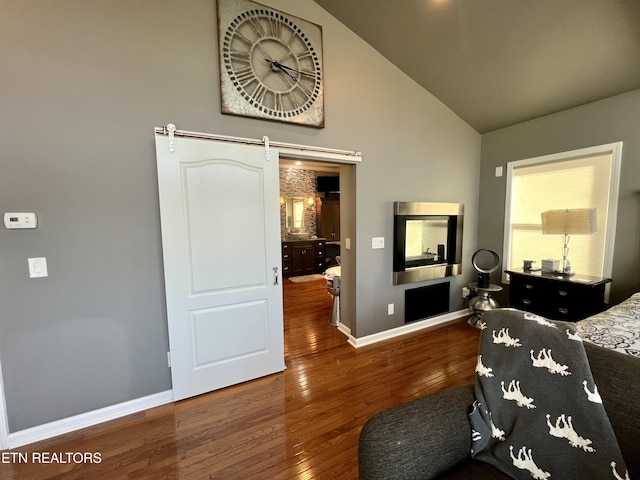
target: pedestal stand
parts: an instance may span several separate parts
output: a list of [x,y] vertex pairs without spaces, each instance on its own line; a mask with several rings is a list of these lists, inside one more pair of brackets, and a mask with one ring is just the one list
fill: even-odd
[[329,293],[332,297],[332,306],[331,315],[329,323],[333,326],[339,326],[340,322],[341,309],[340,306],[340,298],[341,266],[338,265],[327,269],[324,273],[324,277],[327,282],[327,288]]
[[490,297],[492,293],[500,292],[504,288],[496,284],[491,284],[486,287],[478,287],[477,281],[469,284],[469,288],[475,291],[478,295],[469,301],[469,307],[473,309],[474,314],[468,321],[468,323],[475,328],[485,312],[499,307],[498,303]]
[[340,323],[340,276],[334,276],[331,287],[328,282],[327,287],[329,292],[332,296],[332,307],[330,321],[330,325],[334,326],[338,326]]

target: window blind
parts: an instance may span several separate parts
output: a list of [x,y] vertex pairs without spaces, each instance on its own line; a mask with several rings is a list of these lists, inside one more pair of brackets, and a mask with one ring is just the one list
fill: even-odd
[[572,271],[584,275],[603,276],[607,215],[612,159],[612,154],[605,154],[531,165],[521,166],[513,170],[513,183],[511,205],[511,248],[508,268],[521,268],[524,260],[535,260],[534,267],[540,268],[542,259],[562,259],[563,235],[542,235],[541,213],[547,210],[585,208],[597,208],[597,231],[592,235],[574,235],[570,237],[568,258],[571,264]]

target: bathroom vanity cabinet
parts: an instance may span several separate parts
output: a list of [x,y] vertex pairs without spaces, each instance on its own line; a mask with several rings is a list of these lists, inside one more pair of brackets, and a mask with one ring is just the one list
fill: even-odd
[[291,276],[305,275],[317,273],[321,273],[324,269],[326,252],[325,251],[325,239],[317,239],[315,240],[301,240],[282,242],[282,271],[284,279]]

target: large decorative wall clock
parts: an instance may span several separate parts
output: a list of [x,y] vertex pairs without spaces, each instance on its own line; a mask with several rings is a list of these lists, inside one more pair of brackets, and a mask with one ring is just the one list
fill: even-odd
[[322,28],[318,25],[248,0],[218,0],[218,18],[222,111],[225,113],[259,118],[324,128],[324,101],[322,51]]

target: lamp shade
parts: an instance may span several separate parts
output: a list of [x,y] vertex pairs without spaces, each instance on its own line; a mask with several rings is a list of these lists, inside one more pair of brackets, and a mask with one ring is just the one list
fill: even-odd
[[584,208],[582,209],[549,210],[542,213],[542,234],[581,235],[590,235],[597,231],[597,208]]

